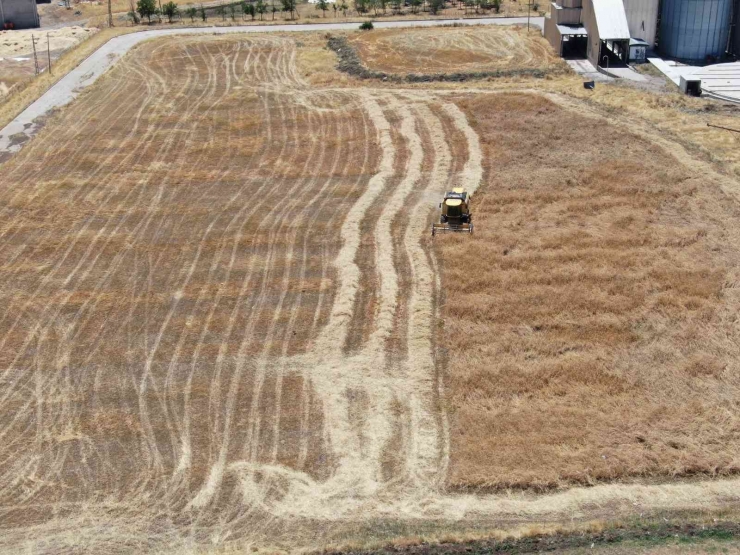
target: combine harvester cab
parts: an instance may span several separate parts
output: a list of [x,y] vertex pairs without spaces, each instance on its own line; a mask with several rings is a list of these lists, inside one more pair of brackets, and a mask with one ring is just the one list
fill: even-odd
[[446,193],[443,200],[439,205],[441,210],[440,223],[434,223],[432,226],[432,236],[438,233],[455,232],[460,232],[473,233],[474,227],[472,223],[472,216],[470,212],[470,195],[462,188],[455,188],[451,191]]

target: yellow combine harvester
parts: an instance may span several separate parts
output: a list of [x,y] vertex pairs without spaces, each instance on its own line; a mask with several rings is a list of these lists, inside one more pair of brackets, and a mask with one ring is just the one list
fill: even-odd
[[453,190],[446,193],[443,200],[440,204],[441,213],[440,222],[432,224],[432,234],[433,236],[440,232],[462,232],[473,233],[474,227],[472,223],[472,216],[470,212],[470,195],[462,188],[453,188]]

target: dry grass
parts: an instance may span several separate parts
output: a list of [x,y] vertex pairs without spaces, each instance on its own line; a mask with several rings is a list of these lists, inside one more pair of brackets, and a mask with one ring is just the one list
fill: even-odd
[[485,72],[503,69],[518,69],[529,68],[546,69],[561,65],[562,61],[553,54],[552,49],[537,30],[527,33],[526,27],[510,26],[483,26],[470,28],[464,27],[447,28],[442,30],[426,28],[412,29],[390,29],[350,35],[350,41],[358,50],[364,64],[371,70],[392,73]]
[[[713,163],[715,168],[725,172],[735,178],[740,177],[740,134],[707,127],[706,123],[740,129],[740,112],[735,105],[708,99],[691,97],[681,94],[677,87],[671,84],[663,91],[651,91],[619,82],[612,84],[598,84],[595,90],[590,91],[583,89],[581,76],[573,74],[560,74],[543,79],[499,78],[491,82],[476,82],[476,90],[517,91],[527,90],[548,93],[554,93],[571,100],[575,109],[584,113],[594,112],[606,116],[616,124],[629,126],[658,140],[667,140],[688,150],[689,154]],[[457,89],[470,89],[470,84],[436,84],[436,88]]]
[[[34,79],[34,66],[31,37],[35,37],[37,41],[37,47],[40,51],[39,60],[41,71],[48,71],[48,58],[51,57],[53,66],[61,54],[93,35],[99,29],[91,28],[70,27],[47,33],[41,33],[38,29],[0,32],[0,98],[13,93],[16,87],[20,88],[28,85]],[[49,38],[48,47],[50,51],[47,57],[47,34]]]
[[619,84],[599,87],[593,92],[585,91],[580,84],[580,79],[564,78],[536,85],[555,91],[561,92],[580,100],[584,100],[618,120],[647,125],[652,132],[686,146],[692,154],[701,154],[703,158],[715,163],[735,178],[740,176],[740,134],[707,127],[707,123],[738,129],[740,125],[740,113],[735,105],[707,99],[690,97],[682,94],[671,83],[667,93],[654,93]]
[[710,179],[681,165],[658,148],[624,132],[565,111],[540,97],[511,95],[471,99],[461,103],[482,139],[487,170],[486,184],[475,199],[476,236],[445,239],[437,243],[444,265],[446,342],[450,350],[449,386],[453,449],[449,484],[453,487],[549,486],[635,476],[726,473],[737,470],[738,333],[733,322],[738,300],[735,290],[740,259],[733,247],[740,210]]
[[73,47],[96,33],[98,29],[74,26],[46,32],[36,29],[28,30],[0,31],[0,57],[22,56],[32,54],[33,48],[31,39],[34,35],[37,41],[41,37],[42,41],[37,43],[37,47],[40,51],[42,45],[45,52],[47,46],[46,35],[49,34],[49,49],[54,50],[65,50]]
[[109,28],[98,32],[88,39],[67,51],[54,63],[53,74],[45,73],[38,76],[31,75],[24,80],[17,82],[10,93],[0,99],[0,128],[4,127],[55,83],[70,71],[76,67],[79,63],[112,37],[131,32],[139,29],[125,28]]

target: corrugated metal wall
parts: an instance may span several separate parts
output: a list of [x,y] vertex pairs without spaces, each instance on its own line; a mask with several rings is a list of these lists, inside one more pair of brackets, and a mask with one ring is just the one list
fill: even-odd
[[740,56],[740,0],[735,0],[733,8],[733,23],[732,32],[733,52],[736,56]]
[[664,55],[686,61],[703,61],[709,56],[718,57],[726,52],[732,17],[732,0],[663,0],[660,33],[661,38],[660,49]]
[[623,0],[631,36],[633,38],[638,38],[646,41],[651,45],[655,44],[657,29],[660,0]]

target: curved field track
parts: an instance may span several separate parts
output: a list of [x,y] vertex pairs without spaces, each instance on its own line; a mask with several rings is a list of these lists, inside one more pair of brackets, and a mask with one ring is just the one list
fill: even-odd
[[389,29],[357,34],[350,37],[350,41],[358,50],[363,62],[370,70],[397,73],[479,72],[507,69],[545,69],[561,63],[539,32],[527,32],[526,28],[517,26],[495,27],[476,26],[467,28],[457,27],[442,30],[422,29]]

